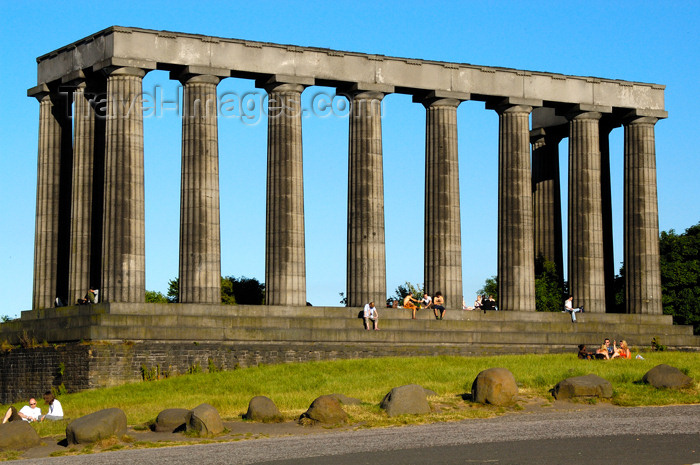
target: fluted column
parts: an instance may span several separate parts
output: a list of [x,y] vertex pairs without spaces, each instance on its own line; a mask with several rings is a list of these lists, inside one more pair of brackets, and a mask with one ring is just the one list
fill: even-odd
[[182,163],[180,235],[179,286],[179,302],[188,303],[219,303],[221,286],[220,241],[219,179],[218,156],[217,104],[216,89],[220,78],[208,75],[188,75],[181,79],[184,86],[184,102],[182,136]]
[[268,93],[268,142],[266,226],[266,268],[265,273],[266,305],[279,305],[304,306],[306,302],[304,210],[303,189],[303,165],[301,111],[301,95],[304,85],[275,82],[265,86]]
[[103,252],[101,300],[108,302],[143,302],[145,296],[144,171],[142,92],[142,79],[145,73],[142,69],[126,67],[112,70],[107,79],[107,110],[106,131]]
[[85,295],[90,286],[98,287],[98,283],[91,283],[91,269],[93,246],[93,192],[95,173],[94,159],[95,155],[95,113],[91,105],[90,98],[86,93],[87,84],[84,80],[77,84],[74,93],[74,126],[73,171],[71,221],[70,267],[69,284],[69,302],[74,303]]
[[529,116],[533,106],[521,105],[502,105],[495,108],[499,115],[499,189],[498,216],[498,301],[500,309],[516,311],[535,311],[534,232],[531,180],[529,132]]
[[383,176],[381,102],[384,96],[382,92],[368,91],[357,91],[352,93],[349,135],[347,261],[347,306],[358,307],[373,301],[379,307],[386,301],[386,273]]
[[569,288],[576,306],[584,305],[587,312],[605,313],[605,292],[602,217],[601,184],[601,160],[599,138],[599,121],[602,113],[594,112],[578,112],[569,115],[569,162],[568,223],[568,268]]
[[662,314],[659,250],[658,208],[657,199],[654,125],[658,119],[651,117],[638,117],[630,120],[624,124],[624,253],[626,304],[627,313],[642,314]]
[[606,310],[615,308],[615,291],[614,287],[615,269],[613,231],[611,183],[610,172],[610,160],[609,135],[612,129],[620,125],[613,122],[611,118],[604,118],[600,120],[599,128],[599,132],[601,159],[601,193],[602,215],[603,252],[604,262],[605,302]]
[[64,300],[67,295],[60,295],[59,284],[63,261],[60,257],[61,194],[66,188],[70,189],[70,172],[65,180],[66,164],[71,160],[66,155],[66,140],[70,141],[69,116],[69,108],[65,97],[49,91],[46,85],[31,89],[29,95],[35,97],[40,103],[37,175],[33,284],[32,308],[36,309],[53,307],[55,298],[60,296]]
[[457,99],[447,98],[436,98],[423,101],[426,110],[425,183],[424,248],[424,275],[426,292],[432,295],[439,291],[444,295],[446,308],[461,309],[462,297],[461,227],[460,212],[458,152],[457,121],[457,108],[461,101]]
[[532,154],[532,180],[534,213],[535,257],[541,256],[545,259],[554,263],[560,279],[563,279],[562,230],[561,200],[559,162],[559,143],[562,137],[555,128],[540,128],[531,132]]

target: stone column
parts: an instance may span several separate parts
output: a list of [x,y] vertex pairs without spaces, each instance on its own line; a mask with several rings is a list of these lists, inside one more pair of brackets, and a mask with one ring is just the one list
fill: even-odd
[[658,209],[657,199],[654,126],[658,119],[654,117],[631,117],[624,125],[624,258],[627,313],[642,314],[662,314],[659,250]]
[[107,105],[104,195],[104,220],[101,300],[107,302],[144,302],[145,295],[144,172],[142,92],[142,81],[145,71],[138,68],[125,67],[111,70],[107,79]]
[[562,136],[558,129],[554,128],[541,128],[531,131],[532,155],[532,180],[534,215],[535,257],[541,256],[545,259],[554,263],[559,277],[563,281],[562,224],[559,161],[559,146]]
[[184,102],[182,136],[182,163],[180,236],[179,287],[179,302],[188,303],[219,303],[221,299],[220,230],[218,147],[217,112],[217,100],[216,89],[220,78],[210,75],[186,75],[180,79],[184,86]]
[[529,128],[529,115],[533,107],[526,104],[518,104],[514,102],[501,104],[493,107],[499,114],[499,191],[498,214],[498,304],[500,310],[523,311],[535,311],[534,235],[530,159]]
[[462,309],[462,292],[461,230],[460,209],[457,122],[457,108],[462,100],[455,98],[443,98],[433,95],[422,102],[426,109],[425,213],[424,218],[424,275],[426,292],[432,295],[440,291],[445,298],[446,308]]
[[610,166],[609,134],[614,128],[620,126],[609,117],[605,117],[601,119],[599,126],[599,132],[601,159],[601,192],[602,214],[603,251],[604,263],[605,301],[607,312],[615,308],[615,291],[614,287],[615,271],[613,232]]
[[266,238],[266,269],[265,273],[266,305],[304,306],[306,302],[304,210],[303,187],[303,166],[301,108],[301,95],[306,83],[297,83],[281,82],[273,78],[264,85],[268,94],[268,150],[267,173]]
[[605,290],[603,244],[601,186],[601,160],[599,138],[599,121],[602,113],[589,111],[579,111],[567,115],[569,122],[569,181],[568,204],[568,266],[569,288],[576,306],[584,305],[587,312],[605,313]]
[[45,84],[28,90],[28,95],[37,98],[40,104],[38,151],[34,257],[32,309],[53,308],[56,296],[67,302],[67,295],[62,295],[60,282],[61,277],[66,278],[68,261],[62,259],[60,249],[68,249],[62,238],[61,230],[64,220],[63,208],[67,191],[69,202],[70,190],[70,174],[71,162],[67,144],[70,140],[70,108],[67,94],[62,95],[49,90]]
[[356,90],[351,93],[351,112],[349,126],[348,209],[347,246],[347,306],[358,307],[372,301],[379,307],[383,306],[386,300],[386,272],[383,177],[381,107],[384,92]]
[[74,135],[72,187],[71,230],[69,288],[69,302],[73,304],[79,299],[83,297],[91,286],[99,287],[99,282],[91,282],[91,265],[93,261],[93,207],[93,194],[95,179],[95,136],[96,123],[95,112],[92,106],[89,95],[86,91],[87,82],[83,79],[77,83],[74,92]]

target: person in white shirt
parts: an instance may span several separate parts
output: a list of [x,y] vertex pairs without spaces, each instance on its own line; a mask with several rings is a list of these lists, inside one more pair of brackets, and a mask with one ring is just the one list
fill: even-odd
[[369,330],[369,320],[372,320],[374,330],[379,330],[377,326],[378,314],[374,302],[369,302],[371,303],[366,304],[364,308],[363,318],[365,330]]
[[565,307],[563,311],[564,312],[569,312],[571,315],[572,323],[576,323],[577,322],[576,318],[575,313],[584,311],[582,306],[578,308],[573,308],[573,296],[569,296],[566,300],[565,303]]
[[26,421],[28,422],[37,421],[41,415],[41,409],[37,406],[37,402],[33,397],[29,401],[29,405],[25,405],[18,413],[14,406],[11,406],[6,413],[4,417],[2,422],[3,424],[9,422],[20,420]]
[[64,415],[61,403],[56,399],[54,395],[51,391],[47,391],[44,395],[44,400],[48,406],[48,411],[46,415],[40,417],[40,421],[49,420],[62,420]]

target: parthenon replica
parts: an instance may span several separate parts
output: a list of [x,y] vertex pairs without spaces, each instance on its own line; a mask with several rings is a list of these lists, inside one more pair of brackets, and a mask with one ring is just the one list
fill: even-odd
[[[112,341],[112,350],[93,348],[85,380],[74,381],[76,389],[125,381],[138,375],[138,364],[113,347],[128,340],[143,348],[141,359],[164,365],[193,341],[210,344],[205,356],[224,366],[279,361],[400,354],[409,347],[416,355],[486,353],[569,350],[581,342],[592,343],[622,332],[633,344],[648,345],[652,336],[662,337],[670,347],[698,349],[700,342],[689,327],[673,326],[661,307],[654,127],[666,115],[663,85],[368,54],[113,26],[38,58],[38,84],[27,92],[40,101],[33,309],[0,328],[0,337],[12,341],[21,330],[52,343],[82,341]],[[266,306],[220,306],[220,252],[217,101],[217,83],[226,78],[251,79],[268,94],[267,178],[265,268]],[[370,301],[386,302],[386,284],[381,101],[389,93],[408,94],[426,110],[425,159],[424,279],[427,292],[442,291],[447,300],[448,322],[421,321],[409,328],[400,310],[382,309],[383,332],[357,331],[357,308]],[[330,86],[350,100],[346,302],[351,309],[306,307],[301,93],[309,86]],[[183,85],[181,200],[179,260],[179,304],[145,304],[144,166],[142,80],[150,70],[165,70]],[[498,114],[498,276],[500,312],[484,313],[462,311],[462,259],[457,137],[457,107],[466,100],[482,101]],[[574,301],[587,309],[575,326],[561,313],[535,312],[535,257],[540,254],[563,270],[558,143],[569,137],[568,232],[568,282]],[[614,273],[608,133],[622,125],[624,132],[624,250],[626,314],[610,314]],[[71,304],[91,286],[100,289],[100,304],[80,307],[53,308],[57,297]],[[116,357],[124,372],[104,374]],[[155,346],[167,349],[161,359],[153,355]],[[17,395],[19,391],[2,386],[5,397]]]

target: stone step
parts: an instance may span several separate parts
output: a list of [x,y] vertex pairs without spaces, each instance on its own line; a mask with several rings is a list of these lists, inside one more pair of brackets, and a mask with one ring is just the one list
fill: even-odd
[[[196,316],[171,314],[165,315],[99,313],[69,317],[57,317],[40,320],[30,320],[26,323],[35,323],[39,326],[46,326],[64,330],[71,328],[88,327],[94,325],[113,326],[195,328],[281,328],[285,329],[306,328],[333,329],[356,329],[362,327],[362,319],[336,316],[332,318],[304,317],[264,317],[248,315],[242,316]],[[569,315],[551,314],[545,320],[535,321],[505,320],[501,321],[485,320],[449,320],[437,321],[433,319],[412,320],[408,318],[380,319],[381,328],[401,331],[424,330],[458,331],[523,332],[572,332],[577,330],[577,326],[585,326],[587,331],[602,333],[613,332],[620,334],[647,334],[652,337],[670,334],[679,335],[692,335],[692,327],[686,326],[655,324],[639,325],[631,323],[613,324],[599,320],[589,321],[588,315],[582,315],[578,324],[571,323]]]
[[[48,318],[102,314],[144,315],[169,315],[210,317],[221,316],[298,317],[327,318],[356,317],[362,308],[332,307],[298,307],[276,306],[184,304],[138,304],[110,303],[104,304],[66,307],[26,311],[22,312],[21,320],[43,320]],[[557,312],[518,312],[490,311],[486,312],[457,310],[447,310],[446,320],[491,321],[556,321],[563,315],[568,318],[568,314]],[[589,321],[602,321],[608,323],[658,324],[672,324],[671,316],[667,315],[598,314],[593,313],[578,314]],[[382,320],[397,319],[408,319],[411,313],[409,309],[398,308],[378,308],[379,316]],[[417,311],[417,319],[434,320],[433,312],[430,308]]]

